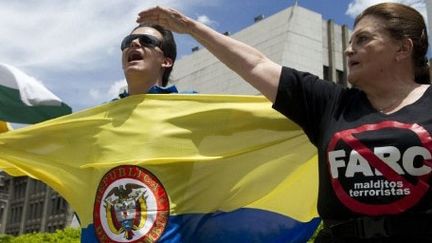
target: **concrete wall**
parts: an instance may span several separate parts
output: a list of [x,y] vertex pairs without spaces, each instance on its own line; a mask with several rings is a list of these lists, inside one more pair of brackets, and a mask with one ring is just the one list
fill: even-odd
[[[298,6],[293,6],[255,23],[236,33],[230,37],[246,43],[258,49],[275,62],[287,66],[312,73],[323,78],[323,66],[331,66],[338,70],[344,71],[343,44],[342,27],[333,23],[329,33],[328,21],[322,19],[322,15]],[[175,64],[172,76],[179,90],[194,90],[200,93],[247,94],[259,94],[259,92],[222,64],[204,48],[202,48],[179,60]],[[329,53],[329,42],[333,46]]]

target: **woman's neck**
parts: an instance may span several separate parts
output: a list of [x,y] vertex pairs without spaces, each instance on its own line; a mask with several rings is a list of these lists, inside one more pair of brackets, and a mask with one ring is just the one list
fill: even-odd
[[397,84],[392,84],[388,85],[385,89],[377,90],[370,92],[365,91],[370,102],[375,109],[382,113],[389,114],[397,111],[408,105],[409,105],[417,101],[422,96],[429,85],[423,85],[413,82],[404,82]]

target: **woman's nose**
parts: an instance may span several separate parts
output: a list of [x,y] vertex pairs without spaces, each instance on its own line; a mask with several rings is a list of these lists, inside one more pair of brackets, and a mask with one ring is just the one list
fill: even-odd
[[344,54],[347,56],[351,56],[354,52],[352,48],[352,46],[350,43],[344,51]]

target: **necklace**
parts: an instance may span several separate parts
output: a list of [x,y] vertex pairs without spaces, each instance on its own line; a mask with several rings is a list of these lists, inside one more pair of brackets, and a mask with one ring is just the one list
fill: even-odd
[[424,93],[429,86],[430,85],[422,85],[413,87],[407,88],[405,88],[405,92],[399,92],[399,95],[394,95],[393,98],[388,99],[384,99],[391,101],[384,106],[380,106],[375,103],[371,103],[374,108],[379,112],[382,113],[386,113],[392,111],[392,112],[398,110],[407,105],[409,105],[413,103],[419,99]]
[[395,98],[391,100],[391,102],[387,104],[389,105],[383,106],[373,105],[373,107],[377,107],[376,110],[382,113],[385,113],[391,111],[395,111],[397,107],[399,109],[398,110],[407,105],[409,105],[421,98],[424,93],[429,87],[429,85],[420,85],[409,90],[409,92],[406,92],[405,95],[399,96],[399,98]]
[[397,100],[393,102],[392,102],[388,105],[377,109],[379,112],[384,113],[384,112],[389,110],[391,108],[396,106],[400,104]]

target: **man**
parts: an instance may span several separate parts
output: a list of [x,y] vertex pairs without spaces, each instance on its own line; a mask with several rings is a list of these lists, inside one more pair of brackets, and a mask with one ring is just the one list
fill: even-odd
[[126,91],[119,95],[120,99],[132,95],[143,94],[147,93],[156,94],[178,93],[175,86],[166,87],[176,58],[176,44],[172,32],[167,30],[160,26],[156,25],[152,26],[140,25],[124,38],[121,44],[122,56],[122,65],[128,86],[127,93]]

